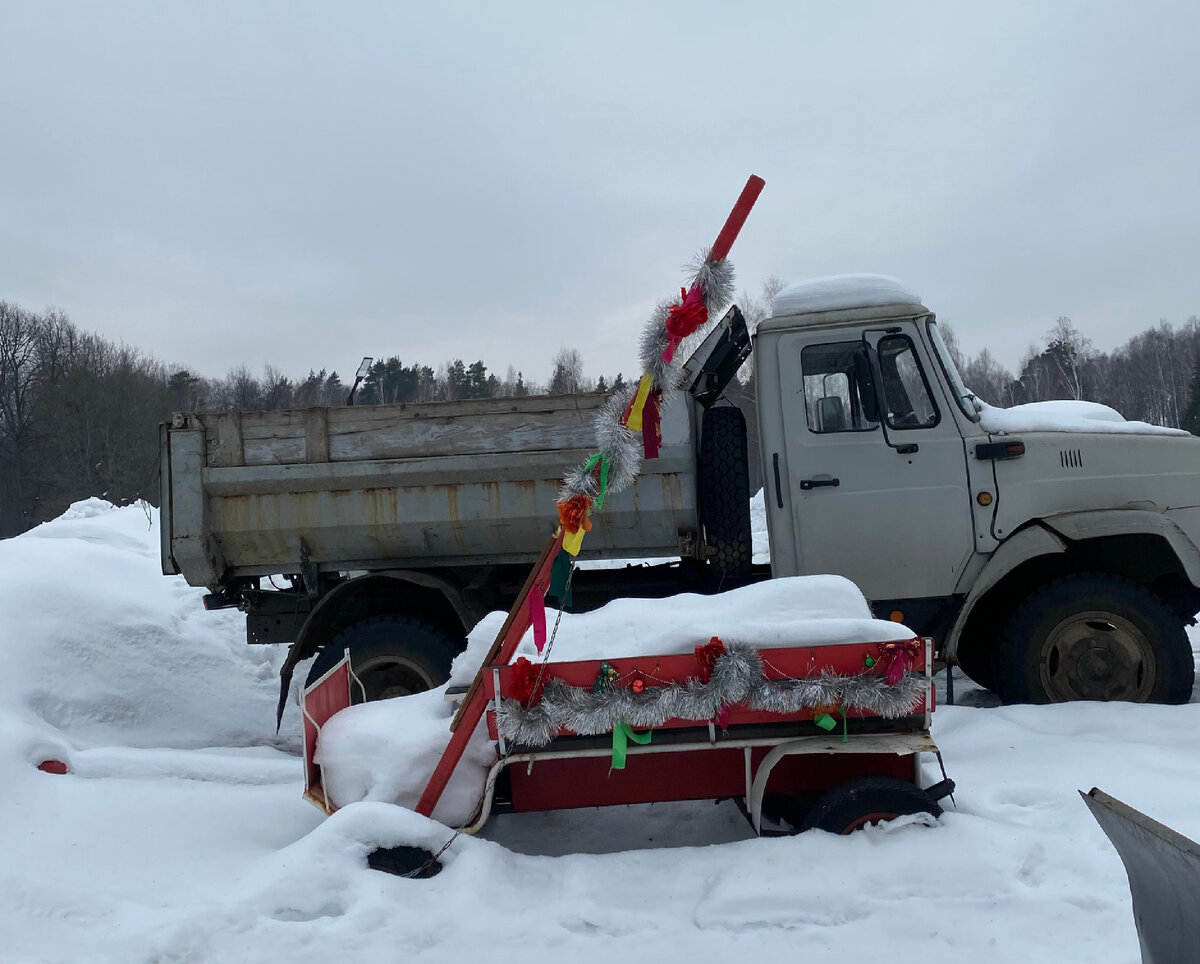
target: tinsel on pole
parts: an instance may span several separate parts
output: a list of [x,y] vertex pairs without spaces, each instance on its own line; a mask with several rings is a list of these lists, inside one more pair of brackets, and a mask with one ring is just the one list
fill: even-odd
[[630,485],[639,471],[642,458],[658,457],[661,410],[674,396],[679,386],[681,363],[676,360],[676,348],[728,305],[734,291],[734,271],[726,256],[766,182],[751,175],[712,248],[702,251],[690,267],[692,277],[689,286],[681,290],[679,300],[659,303],[642,331],[639,356],[644,372],[636,385],[615,393],[597,415],[594,423],[599,449],[584,465],[565,474],[558,501],[564,550],[574,557],[580,551],[584,533],[592,527],[588,515],[593,508],[599,511],[605,493],[618,492]]

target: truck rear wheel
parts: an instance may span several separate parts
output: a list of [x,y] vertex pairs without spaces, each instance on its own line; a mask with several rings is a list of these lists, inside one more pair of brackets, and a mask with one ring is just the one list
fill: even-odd
[[719,579],[740,578],[749,573],[752,561],[749,479],[747,456],[747,430],[743,414],[736,407],[713,407],[704,412],[698,467],[698,505],[706,546],[715,553],[707,560]]
[[1099,573],[1059,578],[1028,597],[1013,614],[1003,634],[996,673],[997,689],[1004,703],[1047,703],[1079,700],[1184,703],[1190,699],[1194,684],[1194,662],[1182,621],[1153,591],[1126,579]]
[[[362,683],[368,701],[387,699],[425,691],[441,685],[449,678],[451,661],[462,646],[462,641],[432,622],[415,616],[390,614],[369,617],[341,631],[325,646],[312,665],[308,677],[309,685],[330,669],[341,659],[345,649],[350,650],[352,668]],[[355,703],[362,699],[356,687],[351,687]]]

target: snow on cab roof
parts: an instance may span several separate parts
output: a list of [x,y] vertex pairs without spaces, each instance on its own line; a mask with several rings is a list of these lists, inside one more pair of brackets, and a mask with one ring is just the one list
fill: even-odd
[[778,317],[816,312],[900,304],[922,305],[921,297],[894,277],[874,274],[846,274],[819,278],[788,285],[775,296],[772,303],[772,317]]

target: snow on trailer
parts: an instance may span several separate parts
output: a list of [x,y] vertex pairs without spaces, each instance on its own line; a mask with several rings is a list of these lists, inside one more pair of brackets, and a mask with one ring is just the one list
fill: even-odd
[[[896,623],[874,620],[861,593],[841,577],[800,577],[751,586],[714,597],[687,595],[659,601],[657,617],[632,626],[620,602],[587,614],[564,614],[561,630],[547,645],[574,659],[533,664],[540,588],[547,586],[556,539],[507,617],[451,724],[454,732],[441,754],[431,753],[427,709],[412,698],[352,706],[354,681],[346,659],[305,692],[307,797],[328,812],[361,799],[381,799],[379,787],[396,802],[474,833],[496,812],[525,812],[647,802],[734,798],[759,834],[764,833],[763,806],[769,795],[796,825],[842,832],[902,813],[940,813],[938,801],[954,787],[950,780],[922,788],[920,754],[940,754],[928,731],[934,705],[931,643]],[[425,732],[424,745],[388,744],[379,734]],[[451,779],[458,781],[456,805],[435,811]],[[377,770],[370,780],[360,777],[363,766]]]

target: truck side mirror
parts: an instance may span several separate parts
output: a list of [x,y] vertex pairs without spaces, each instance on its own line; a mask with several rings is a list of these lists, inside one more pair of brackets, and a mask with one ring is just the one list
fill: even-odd
[[879,422],[879,408],[870,365],[865,351],[855,351],[853,355],[854,360],[855,378],[864,417],[870,422]]

